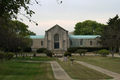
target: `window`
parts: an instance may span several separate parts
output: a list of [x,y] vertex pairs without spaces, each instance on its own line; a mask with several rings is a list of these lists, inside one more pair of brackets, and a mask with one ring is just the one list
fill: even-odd
[[90,45],[92,45],[92,41],[90,41]]
[[83,39],[81,39],[80,44],[81,45],[83,45]]
[[60,35],[56,34],[54,36],[54,49],[59,49],[59,36]]
[[41,41],[41,46],[43,46],[43,41]]
[[57,34],[55,34],[54,39],[54,41],[59,41],[59,35]]

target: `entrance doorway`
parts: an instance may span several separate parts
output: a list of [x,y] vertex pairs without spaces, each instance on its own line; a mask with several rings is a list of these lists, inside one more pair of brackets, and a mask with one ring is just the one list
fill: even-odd
[[60,35],[56,34],[54,36],[54,49],[59,49],[59,36]]

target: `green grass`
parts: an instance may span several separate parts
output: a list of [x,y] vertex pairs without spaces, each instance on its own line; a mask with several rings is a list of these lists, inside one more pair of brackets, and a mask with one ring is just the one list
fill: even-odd
[[83,80],[88,79],[96,79],[94,80],[99,79],[111,79],[112,77],[106,75],[92,69],[82,65],[78,63],[74,62],[72,66],[70,60],[66,62],[63,62],[58,60],[58,62],[62,67],[72,78],[77,79],[83,79],[81,80],[85,79]]
[[22,57],[24,56],[19,56],[21,57],[14,57],[13,60],[23,60],[36,61],[52,61],[54,59],[51,57],[43,56],[39,56],[33,57],[33,59],[30,58],[32,57],[28,56],[24,58]]
[[76,60],[85,62],[93,65],[98,66],[102,68],[105,68],[106,69],[120,74],[120,58],[118,58],[114,57],[116,58],[108,57],[94,56],[73,56],[70,58],[74,58]]
[[36,63],[30,62],[32,63],[25,62],[21,62],[9,61],[5,61],[7,62],[0,63],[0,80],[55,80],[53,76],[53,73],[51,67],[49,63]]

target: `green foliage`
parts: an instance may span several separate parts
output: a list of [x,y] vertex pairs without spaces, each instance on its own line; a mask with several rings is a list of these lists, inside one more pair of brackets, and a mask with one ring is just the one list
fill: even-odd
[[81,57],[82,54],[86,55],[84,54],[88,51],[85,49],[78,49],[76,52],[80,54]]
[[98,23],[95,21],[89,20],[87,20],[83,22],[78,22],[75,26],[74,35],[97,35],[101,34],[102,28],[106,25],[99,23]]
[[114,53],[115,53],[117,48],[120,44],[120,19],[118,15],[117,14],[114,18],[110,18],[107,23],[108,25],[103,29],[100,39],[101,39],[100,43],[101,45],[109,47],[111,52],[112,52],[112,57],[114,57]]
[[99,50],[94,50],[93,52],[96,56],[98,54]]
[[37,48],[37,53],[43,53],[44,50],[48,50],[45,48],[39,48],[38,50]]
[[13,58],[14,54],[15,53],[8,53],[7,56],[8,61],[9,60]]
[[31,52],[31,47],[26,47],[22,50],[25,52]]
[[99,51],[99,54],[101,54],[101,56],[106,57],[108,54],[109,56],[109,51],[105,49],[103,49]]
[[48,50],[44,50],[43,53],[45,53],[47,56],[52,57],[52,55],[55,53],[53,53]]
[[[0,12],[0,17],[4,17],[10,19],[12,18],[17,19],[17,15],[15,15],[19,13],[23,15],[23,16],[27,16],[27,15],[31,17],[32,15],[32,14],[36,13],[29,9],[28,3],[29,4],[33,4],[29,2],[31,2],[31,0],[2,0],[2,2],[0,4],[0,10],[1,14]],[[22,7],[26,13],[26,15],[19,12],[21,8]],[[35,0],[36,4],[38,4],[37,0]],[[28,19],[30,20],[29,17]]]
[[2,63],[3,61],[3,59],[10,60],[12,57],[13,59],[14,53],[7,53],[9,54],[0,52],[0,58]]
[[109,50],[109,48],[107,47],[71,47],[67,49],[67,52],[75,53],[78,49],[87,49],[88,51],[86,52],[92,52],[96,50],[106,49]]
[[68,57],[66,56],[71,56],[71,53],[70,52],[66,52],[65,51],[64,56]]
[[0,52],[0,57],[2,63],[5,55],[4,54],[4,53]]
[[75,53],[75,51],[79,48],[77,47],[71,47],[67,49],[67,52]]

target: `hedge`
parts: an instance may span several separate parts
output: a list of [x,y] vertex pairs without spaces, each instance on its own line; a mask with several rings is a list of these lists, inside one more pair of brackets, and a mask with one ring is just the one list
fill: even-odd
[[86,52],[87,52],[87,49],[78,49],[76,52],[80,54],[80,57],[83,53],[84,57]]
[[14,54],[15,53],[7,53],[9,54],[5,53],[0,52],[0,58],[2,63],[3,59],[9,60],[13,58]]
[[52,55],[55,53],[53,53],[48,50],[44,50],[43,53],[45,53],[47,56],[52,57]]
[[106,57],[108,54],[109,56],[109,51],[105,49],[103,49],[99,51],[99,54],[101,54],[101,56]]
[[40,48],[35,51],[38,53],[43,53],[44,50],[48,50],[45,48]]
[[67,52],[75,53],[78,49],[87,49],[87,52],[92,52],[96,50],[106,49],[109,50],[109,48],[107,47],[71,47],[67,49]]
[[65,57],[70,56],[71,56],[71,53],[69,52],[65,52],[64,55]]

